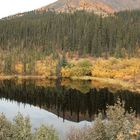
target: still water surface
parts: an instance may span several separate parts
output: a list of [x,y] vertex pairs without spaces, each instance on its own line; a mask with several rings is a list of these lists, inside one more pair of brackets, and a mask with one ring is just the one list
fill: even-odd
[[[94,119],[95,113],[96,115],[100,109],[104,113],[106,109],[106,105],[112,105],[116,101],[118,97],[125,102],[125,109],[130,112],[130,107],[135,110],[138,116],[140,113],[140,95],[126,91],[118,91],[115,93],[110,92],[107,88],[105,88],[98,90],[95,88],[89,88],[84,93],[79,89],[79,85],[82,84],[77,81],[77,86],[78,88],[74,88],[66,86],[62,86],[61,84],[56,81],[51,81],[45,84],[41,84],[42,82],[28,80],[24,81],[10,81],[6,80],[4,81],[0,81],[0,112],[2,112],[6,115],[8,119],[12,120],[15,115],[19,112],[26,116],[30,116],[31,122],[34,128],[38,127],[42,124],[52,125],[56,129],[60,135],[61,139],[65,137],[69,130],[74,127],[80,128],[86,125],[90,125]],[[88,88],[84,86],[89,85],[88,81],[81,87]]]

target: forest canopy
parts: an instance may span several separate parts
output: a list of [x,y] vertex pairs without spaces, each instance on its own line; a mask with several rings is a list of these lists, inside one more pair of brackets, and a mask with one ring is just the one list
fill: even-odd
[[105,17],[99,16],[94,14],[94,13],[82,11],[77,11],[73,13],[59,13],[51,12],[43,13],[27,12],[24,16],[8,19],[4,19],[0,20],[0,49],[12,51],[10,50],[16,49],[21,50],[25,48],[25,50],[29,51],[33,49],[38,50],[46,54],[51,54],[56,52],[73,52],[77,53],[81,56],[88,55],[95,57],[101,57],[99,56],[105,57],[109,56],[120,57],[128,57],[139,56],[140,38],[140,11],[131,11],[133,12],[127,11],[114,14],[116,15],[112,15]]

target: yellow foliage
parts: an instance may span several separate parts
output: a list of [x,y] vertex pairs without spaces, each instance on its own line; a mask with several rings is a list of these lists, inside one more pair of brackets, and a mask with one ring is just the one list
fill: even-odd
[[24,67],[22,63],[19,63],[15,64],[15,72],[18,74],[22,74],[23,72]]
[[140,75],[140,63],[139,59],[134,58],[128,59],[121,59],[111,58],[107,60],[101,59],[96,60],[94,65],[92,69],[92,76],[96,77],[113,78],[117,78],[126,80],[131,78],[131,80],[134,76],[139,75]]
[[71,68],[71,76],[78,76],[76,77],[80,76],[84,76],[83,71],[84,70],[80,67],[75,67]]
[[56,74],[56,66],[57,62],[53,60],[47,59],[42,61],[37,61],[35,65],[35,71],[37,75],[45,75],[47,77],[51,76],[55,76]]
[[[69,62],[71,67],[65,67],[61,69],[61,73],[62,77],[68,78],[71,77],[75,77],[88,76],[104,78],[109,78],[125,80],[131,80],[138,76],[140,77],[140,62],[138,58],[124,59],[108,58],[110,59],[97,58],[99,59],[93,60],[85,60],[81,59],[77,61],[72,61],[72,60]],[[92,65],[93,63],[93,67]]]
[[69,77],[76,77],[87,76],[91,76],[91,74],[92,62],[90,60],[86,59],[81,59],[77,61],[70,61],[67,67],[65,67],[61,69],[61,73],[62,77],[68,78]]
[[71,69],[69,68],[62,68],[61,71],[61,76],[64,78],[69,78],[71,75]]
[[[92,77],[107,78],[111,78],[125,80],[129,80],[131,81],[135,79],[138,85],[140,82],[139,83],[140,73],[140,59],[138,58],[124,59],[108,58],[110,59],[98,58],[96,59],[80,59],[78,60],[72,59],[68,61],[68,65],[66,67],[62,67],[60,73],[62,77],[66,78],[79,77],[88,76],[92,78]],[[36,75],[50,77],[56,76],[56,72],[57,68],[58,60],[54,60],[51,56],[44,58],[44,60],[38,60],[35,62],[35,66],[33,67],[35,71],[34,75]],[[19,62],[15,62],[12,66],[12,67],[18,75],[19,74],[23,74],[24,70],[24,66],[23,63]],[[2,74],[3,67],[2,62],[0,67],[1,71],[0,71]],[[27,69],[29,64],[27,64],[26,63]]]
[[46,75],[46,66],[44,62],[42,61],[37,61],[35,67],[35,72],[39,75]]

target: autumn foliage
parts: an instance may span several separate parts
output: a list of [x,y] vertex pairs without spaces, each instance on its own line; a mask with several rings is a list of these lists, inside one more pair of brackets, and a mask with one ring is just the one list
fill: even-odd
[[57,78],[58,76],[64,78],[75,79],[73,78],[80,79],[87,79],[87,80],[91,79],[95,77],[102,78],[117,79],[130,82],[133,82],[139,85],[140,83],[140,63],[139,58],[117,58],[111,57],[107,59],[103,58],[81,58],[77,59],[73,58],[64,58],[67,60],[62,60],[64,59],[61,55],[58,60],[50,56],[45,57],[35,60],[33,64],[29,61],[25,63],[23,62],[25,61],[17,61],[19,60],[12,62],[8,61],[3,61],[3,62],[0,66],[0,74],[1,76],[5,75],[20,75],[43,76],[47,78]]

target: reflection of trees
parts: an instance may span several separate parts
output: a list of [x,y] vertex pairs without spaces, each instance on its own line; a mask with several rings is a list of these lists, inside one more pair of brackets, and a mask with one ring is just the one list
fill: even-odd
[[105,110],[107,104],[113,104],[113,102],[117,99],[118,95],[122,100],[126,101],[126,109],[129,110],[130,106],[135,109],[137,114],[139,114],[140,112],[139,106],[140,104],[140,95],[136,94],[133,94],[127,91],[119,92],[115,94],[113,94],[106,89],[101,89],[103,90],[98,91],[95,89],[90,90],[87,94],[82,94],[78,91],[74,89],[69,89],[62,87],[64,86],[52,87],[47,87],[49,88],[35,86],[35,81],[24,81],[22,84],[18,85],[13,81],[2,81],[0,85],[0,97],[3,98],[3,97],[10,100],[14,100],[18,102],[27,103],[33,105],[38,106],[66,119],[75,121],[86,120],[84,119],[89,120],[93,119],[95,114],[98,113],[98,110]]
[[88,93],[90,90],[91,88],[92,90],[93,86],[91,82],[91,81],[80,80],[76,81],[78,80],[63,79],[62,78],[61,85],[66,87],[70,89],[75,89],[81,92],[82,93]]

